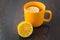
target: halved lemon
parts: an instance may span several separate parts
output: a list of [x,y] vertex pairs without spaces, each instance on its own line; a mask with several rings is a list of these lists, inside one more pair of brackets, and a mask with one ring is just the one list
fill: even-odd
[[33,28],[31,24],[28,22],[24,21],[20,23],[19,23],[17,27],[18,32],[19,36],[24,37],[28,37],[32,34],[33,30]]

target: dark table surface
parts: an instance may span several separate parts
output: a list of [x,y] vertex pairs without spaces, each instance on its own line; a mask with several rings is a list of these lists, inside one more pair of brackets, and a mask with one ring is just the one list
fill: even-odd
[[[24,20],[23,14],[24,12],[23,11],[23,7],[26,2],[30,1],[32,0],[0,0],[0,40],[60,40],[60,2],[59,4],[60,1],[58,0],[38,0],[36,1],[41,1],[42,2],[46,5],[46,9],[48,9],[52,10],[53,16],[53,17],[50,23],[45,23],[41,26],[38,28],[34,28],[33,34],[29,37],[28,38],[24,38],[20,37],[17,33],[17,27],[18,23]],[[46,14],[46,16],[47,16],[47,15]]]

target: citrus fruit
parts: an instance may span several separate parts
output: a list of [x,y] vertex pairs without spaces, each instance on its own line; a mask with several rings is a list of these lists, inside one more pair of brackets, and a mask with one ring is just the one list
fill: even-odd
[[31,12],[36,12],[34,13],[39,12],[39,8],[34,6],[30,6],[32,7],[28,7],[27,10],[29,10]]
[[24,21],[20,23],[19,23],[17,27],[18,32],[19,36],[24,37],[28,37],[32,34],[33,30],[33,28],[31,24],[28,22]]

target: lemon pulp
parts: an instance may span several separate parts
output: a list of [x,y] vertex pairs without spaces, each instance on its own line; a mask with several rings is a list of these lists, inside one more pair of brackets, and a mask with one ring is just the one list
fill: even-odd
[[19,23],[18,26],[18,34],[22,37],[27,37],[31,35],[33,31],[33,29],[32,25],[28,22],[24,22],[26,21]]

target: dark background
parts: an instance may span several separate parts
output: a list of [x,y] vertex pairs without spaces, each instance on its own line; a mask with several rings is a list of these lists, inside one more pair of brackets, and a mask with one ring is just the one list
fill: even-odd
[[[46,5],[46,9],[50,9],[52,11],[53,15],[53,17],[50,23],[45,23],[42,25],[40,25],[42,26],[38,28],[34,28],[33,34],[29,37],[28,38],[24,38],[20,37],[17,33],[17,24],[22,21],[24,20],[23,13],[23,7],[25,3],[30,1],[32,0],[0,0],[0,40],[60,40],[60,2],[59,4],[60,1],[58,0],[37,0],[35,1],[39,1],[45,4]],[[46,16],[48,16],[47,14]]]

